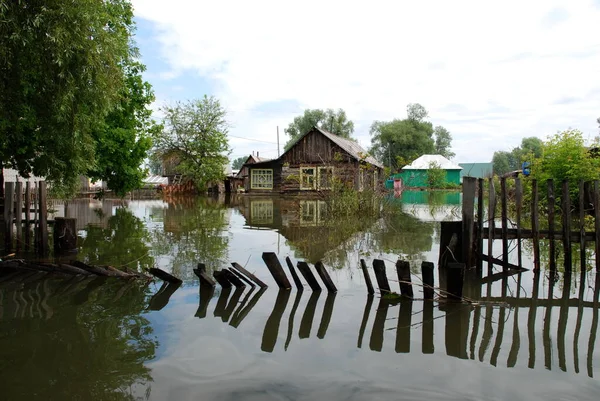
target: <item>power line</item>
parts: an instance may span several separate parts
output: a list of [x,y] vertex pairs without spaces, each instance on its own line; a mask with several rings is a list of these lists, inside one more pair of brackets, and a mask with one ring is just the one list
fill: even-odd
[[252,141],[260,142],[264,143],[273,144],[275,144],[276,146],[277,142],[273,142],[260,140],[256,139],[250,138],[241,137],[232,135],[228,135],[229,137],[241,139]]

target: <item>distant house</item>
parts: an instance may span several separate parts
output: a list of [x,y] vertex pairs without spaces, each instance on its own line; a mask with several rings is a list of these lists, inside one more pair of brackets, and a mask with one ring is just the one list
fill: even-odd
[[445,183],[460,185],[460,174],[462,167],[452,162],[446,158],[440,155],[422,155],[422,156],[413,161],[410,165],[403,167],[400,173],[395,175],[395,178],[400,178],[402,181],[402,187],[408,187],[419,188],[428,187],[428,171],[433,163],[434,163],[442,169],[446,171]]
[[250,186],[249,166],[256,163],[267,162],[271,160],[267,158],[261,158],[258,151],[255,156],[254,151],[253,154],[249,155],[242,167],[235,176],[236,180],[240,185],[243,188],[247,191],[249,190]]
[[461,183],[463,177],[488,178],[493,176],[493,162],[487,163],[461,163],[457,164],[462,168],[460,175]]
[[355,142],[335,135],[318,127],[313,127],[310,131],[299,137],[288,150],[281,155],[278,159],[266,161],[257,161],[250,164],[245,164],[243,170],[247,169],[248,179],[247,192],[258,193],[319,191],[331,189],[334,177],[349,186],[359,191],[366,189],[379,187],[383,174],[383,165],[371,156]]

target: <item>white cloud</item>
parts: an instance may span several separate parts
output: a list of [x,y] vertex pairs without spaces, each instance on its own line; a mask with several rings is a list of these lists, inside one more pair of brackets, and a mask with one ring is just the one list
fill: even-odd
[[[494,150],[515,147],[523,136],[543,136],[571,126],[596,134],[595,118],[599,117],[600,85],[597,81],[600,63],[600,10],[590,1],[508,1],[492,3],[473,0],[449,2],[445,1],[397,2],[374,0],[367,2],[310,0],[296,3],[277,1],[238,1],[134,0],[136,15],[156,24],[156,41],[170,67],[165,76],[198,74],[214,83],[215,93],[232,112],[233,136],[275,139],[275,127],[279,124],[281,133],[293,116],[290,112],[258,117],[252,110],[264,103],[295,99],[302,108],[344,108],[360,129],[356,133],[362,145],[369,145],[368,127],[374,119],[404,118],[407,103],[418,102],[426,106],[434,124],[442,124],[452,132],[457,161],[478,161],[490,159]],[[231,138],[237,153],[246,153],[257,146]],[[559,24],[547,23],[558,6],[561,11]],[[463,106],[458,112],[446,106],[453,104]],[[575,102],[560,102],[567,98],[580,99]]]

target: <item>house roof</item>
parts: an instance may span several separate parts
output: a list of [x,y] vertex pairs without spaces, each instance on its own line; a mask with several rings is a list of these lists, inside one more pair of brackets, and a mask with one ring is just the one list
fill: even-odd
[[[315,127],[304,134],[300,136],[293,142],[288,151],[294,146],[303,138],[307,135],[314,130],[318,131],[329,139],[345,151],[354,158],[358,160],[363,160],[364,155],[368,153],[357,142],[338,136],[318,127]],[[380,168],[383,168],[383,165],[379,162],[372,156],[368,155],[364,160],[365,161]],[[286,151],[284,154],[288,152]]]
[[422,155],[422,156],[413,161],[410,165],[403,167],[403,170],[425,170],[429,169],[430,163],[437,163],[441,169],[448,170],[461,170],[462,167],[452,162],[443,156],[441,155]]

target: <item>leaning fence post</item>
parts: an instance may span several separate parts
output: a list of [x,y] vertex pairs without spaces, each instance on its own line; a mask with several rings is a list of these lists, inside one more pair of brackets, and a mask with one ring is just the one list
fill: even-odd
[[308,284],[311,288],[313,292],[321,291],[322,289],[320,285],[316,279],[309,266],[306,262],[300,261],[297,264],[298,269],[305,279]]
[[385,264],[383,260],[375,259],[373,262],[373,266],[377,282],[381,293],[390,293],[391,291],[387,277]]
[[319,261],[315,264],[315,268],[317,272],[324,284],[328,291],[329,292],[333,293],[337,292],[337,289],[331,278],[328,273],[325,267],[321,261]]
[[4,234],[5,236],[5,250],[7,254],[11,252],[13,248],[13,213],[14,207],[13,203],[14,191],[14,182],[6,182],[5,184],[4,213],[4,217],[3,215],[5,226]]
[[193,270],[194,272],[198,277],[200,282],[200,286],[203,287],[207,287],[214,288],[216,284],[214,280],[206,273],[206,268],[205,264],[201,263],[198,263],[197,267],[198,268]]
[[297,273],[289,256],[287,257],[286,258],[286,263],[294,281],[298,290],[303,290],[303,285]]
[[562,224],[563,238],[564,260],[564,265],[566,273],[572,271],[572,251],[570,234],[571,234],[570,194],[569,187],[569,182],[565,179],[562,183]]
[[538,183],[536,179],[531,180],[532,188],[531,214],[532,218],[532,240],[533,244],[534,264],[534,270],[536,271],[540,269],[540,260],[539,237],[539,220],[538,203],[539,199],[538,192]]
[[555,242],[554,238],[555,228],[555,220],[554,222],[555,209],[554,181],[551,178],[547,180],[548,202],[548,228],[549,250],[550,255],[549,256],[550,271],[556,271],[555,248]]
[[585,191],[585,184],[584,180],[579,180],[579,214],[580,236],[580,252],[581,272],[584,272],[586,269],[586,249],[585,226],[585,203],[584,199]]
[[38,249],[38,253],[41,255],[46,255],[48,252],[48,238],[47,215],[47,206],[46,197],[47,193],[46,188],[46,181],[40,181],[39,186],[39,237],[40,241]]
[[18,251],[23,247],[21,246],[22,240],[22,182],[18,181],[17,180],[15,190],[15,204],[16,238],[16,247]]
[[423,261],[421,266],[423,286],[424,299],[433,299],[434,295],[434,264],[431,262]]
[[402,296],[410,298],[414,297],[411,280],[410,265],[408,261],[397,260],[396,265],[397,274],[400,286],[400,291]]
[[594,202],[595,224],[595,245],[596,271],[600,273],[600,181],[595,179],[594,184]]
[[449,298],[458,299],[462,299],[465,263],[448,263],[448,288]]
[[480,275],[481,275],[483,264],[483,248],[484,220],[483,222],[484,216],[484,179],[480,177],[477,181],[478,190],[477,215],[477,252],[476,256],[477,264],[477,269]]
[[502,245],[503,255],[502,259],[503,265],[503,271],[508,271],[508,239],[507,235],[508,231],[507,206],[506,181],[506,177],[501,177],[500,181],[501,187],[501,219],[502,241]]
[[363,273],[367,287],[368,294],[373,294],[374,290],[370,276],[368,272],[366,263],[364,259],[360,259],[361,269]]
[[464,177],[462,187],[463,191],[462,206],[462,225],[463,255],[464,259],[470,267],[472,263],[473,249],[472,250],[473,245],[474,211],[474,203],[476,182],[476,178],[472,177]]
[[277,257],[275,253],[271,252],[263,252],[262,256],[263,260],[267,266],[272,275],[280,289],[291,289],[291,285]]

